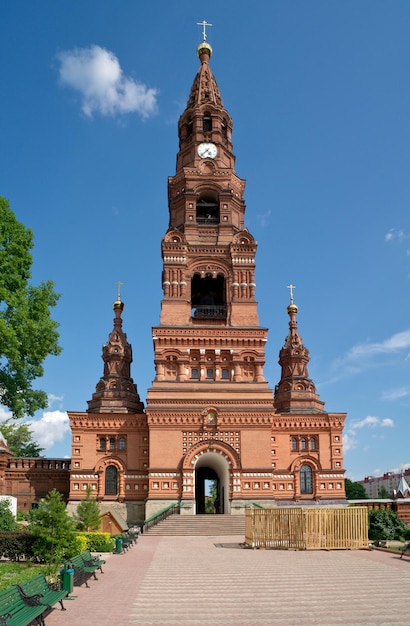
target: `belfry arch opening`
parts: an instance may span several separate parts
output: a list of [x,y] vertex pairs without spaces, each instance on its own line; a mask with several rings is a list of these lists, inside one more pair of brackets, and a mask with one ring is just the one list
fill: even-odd
[[[209,452],[202,455],[198,460],[195,466],[195,510],[196,514],[204,514],[208,512],[211,514],[229,514],[229,466],[227,460],[219,454],[214,452]],[[215,491],[214,495],[207,493],[207,487],[212,481],[215,485]]]
[[219,216],[219,208],[218,197],[210,193],[202,195],[197,201],[196,206],[196,222],[199,224],[214,225],[219,224],[220,219]]
[[201,274],[203,273],[195,273],[192,279],[191,288],[191,298],[192,316],[196,319],[207,319],[211,318],[218,319],[224,319],[226,316],[225,279],[222,274],[214,275],[211,273]]

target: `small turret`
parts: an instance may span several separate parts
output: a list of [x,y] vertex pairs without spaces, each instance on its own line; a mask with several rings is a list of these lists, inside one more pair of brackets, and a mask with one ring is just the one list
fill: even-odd
[[136,387],[131,377],[130,368],[132,360],[132,349],[122,328],[122,320],[121,316],[124,309],[124,305],[119,294],[113,305],[115,316],[113,329],[109,336],[107,343],[103,345],[102,354],[104,365],[104,373],[97,385],[96,390],[88,404],[88,413],[137,413],[143,409]]
[[304,345],[298,331],[297,316],[298,308],[293,299],[293,292],[294,286],[290,284],[290,303],[287,308],[289,319],[289,333],[279,354],[279,363],[281,367],[281,379],[275,389],[274,404],[277,411],[284,413],[301,413],[324,412],[324,404],[320,399],[313,382],[309,377],[307,365],[310,359],[308,350]]

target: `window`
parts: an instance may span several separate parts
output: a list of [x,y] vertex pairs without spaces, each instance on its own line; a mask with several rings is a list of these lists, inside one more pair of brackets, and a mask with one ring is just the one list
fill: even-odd
[[110,438],[109,442],[109,446],[110,450],[115,450],[115,438]]
[[106,470],[105,479],[105,495],[116,495],[118,488],[118,472],[116,466],[108,466]]
[[307,449],[306,438],[302,437],[300,440],[300,446],[301,450],[305,450]]
[[191,118],[188,118],[187,125],[187,138],[188,138],[192,135],[193,129],[193,122]]
[[206,372],[206,378],[208,379],[212,379],[214,378],[213,369],[207,369]]
[[120,450],[124,450],[125,448],[125,439],[124,437],[120,437],[119,440],[119,448]]
[[229,370],[227,369],[222,369],[222,379],[229,379]]
[[196,379],[198,379],[199,375],[198,377],[198,369],[196,368],[192,368],[191,371],[191,378]]
[[292,451],[297,451],[297,441],[296,437],[291,437],[291,447]]
[[203,130],[204,132],[208,132],[212,131],[212,119],[209,113],[205,113],[203,119]]
[[313,493],[312,482],[312,468],[308,465],[302,465],[300,471],[300,489],[302,494],[309,494]]
[[316,441],[314,437],[311,437],[309,440],[309,444],[310,450],[316,450]]
[[101,450],[106,450],[106,439],[104,437],[100,437],[99,442],[100,451]]

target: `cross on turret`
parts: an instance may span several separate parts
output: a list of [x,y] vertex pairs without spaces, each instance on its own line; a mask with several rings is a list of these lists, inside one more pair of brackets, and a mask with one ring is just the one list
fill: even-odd
[[197,25],[202,26],[203,26],[203,30],[202,33],[203,37],[203,41],[206,42],[207,38],[206,29],[207,25],[209,27],[214,26],[211,24],[206,22],[206,20],[201,21],[203,22],[198,22]]

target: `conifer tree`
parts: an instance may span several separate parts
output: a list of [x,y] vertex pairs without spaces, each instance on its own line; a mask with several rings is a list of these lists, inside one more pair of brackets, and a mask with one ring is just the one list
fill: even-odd
[[86,498],[80,502],[77,508],[75,519],[78,529],[84,531],[95,531],[99,529],[101,525],[101,520],[100,516],[101,514],[99,506],[95,498],[91,497],[91,488],[87,486]]
[[41,500],[37,509],[33,509],[30,513],[30,528],[36,539],[34,543],[33,550],[36,556],[50,564],[58,567],[64,559],[74,555],[75,549],[75,537],[74,520],[68,515],[65,503],[62,499],[62,494],[55,489],[52,489],[43,500]]

